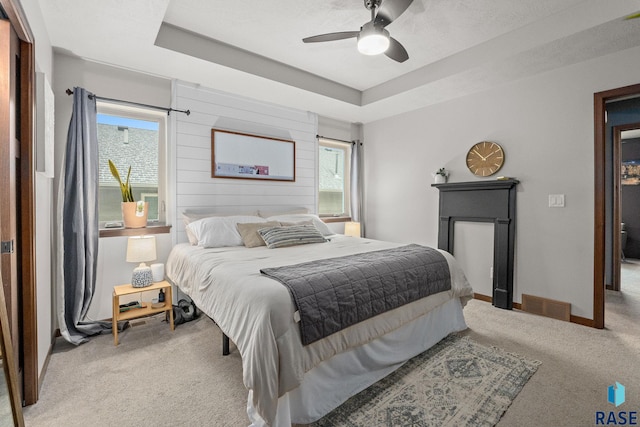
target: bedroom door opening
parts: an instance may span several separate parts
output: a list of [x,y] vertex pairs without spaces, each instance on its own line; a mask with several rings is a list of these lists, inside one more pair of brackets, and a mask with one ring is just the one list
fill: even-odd
[[605,327],[605,289],[620,285],[620,272],[622,255],[620,191],[621,183],[621,145],[614,143],[615,131],[616,126],[622,127],[640,121],[632,118],[634,106],[629,107],[628,103],[638,102],[640,107],[640,84],[594,93],[594,246],[593,327],[601,329]]
[[[614,157],[618,159],[615,164],[619,167],[619,173],[616,172],[616,179],[620,182],[614,195],[618,197],[614,202],[614,207],[620,211],[614,218],[619,218],[621,224],[620,239],[620,257],[614,271],[613,284],[606,288],[615,291],[624,291],[627,295],[632,297],[637,295],[640,299],[640,122],[613,127]],[[640,98],[638,102],[640,108]]]

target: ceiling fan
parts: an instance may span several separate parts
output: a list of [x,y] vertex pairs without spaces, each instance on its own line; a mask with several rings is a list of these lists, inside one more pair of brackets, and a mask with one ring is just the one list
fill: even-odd
[[303,43],[309,43],[331,41],[346,39],[356,37],[358,42],[358,50],[362,53],[368,55],[375,55],[383,53],[390,58],[398,62],[405,62],[409,57],[407,51],[397,40],[391,37],[385,27],[391,23],[401,15],[411,4],[414,0],[364,0],[364,4],[367,9],[371,11],[371,21],[366,23],[357,31],[335,32],[308,37],[303,39]]

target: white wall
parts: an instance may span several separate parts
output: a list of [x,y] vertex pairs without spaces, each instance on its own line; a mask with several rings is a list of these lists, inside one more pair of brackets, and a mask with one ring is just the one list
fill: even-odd
[[454,250],[457,261],[463,266],[466,277],[473,286],[474,292],[481,295],[492,297],[493,293],[493,286],[492,275],[494,248],[494,225],[490,223],[480,222],[472,222],[456,221],[454,225],[455,229],[454,236]]
[[[171,170],[175,170],[175,195],[174,216],[177,242],[185,242],[184,223],[180,220],[183,210],[206,208],[220,212],[243,213],[255,208],[261,208],[272,211],[288,206],[293,207],[302,206],[315,213],[317,202],[317,114],[287,108],[206,88],[185,82],[174,82],[175,108],[190,110],[190,115],[181,114],[175,116],[175,144],[169,157],[176,160]],[[211,178],[211,128],[216,128],[295,141],[295,182],[285,182],[262,180]]]
[[[443,166],[451,171],[450,182],[477,180],[466,168],[464,159],[468,149],[477,141],[488,140],[500,143],[505,150],[506,162],[499,174],[519,179],[517,198],[516,266],[514,300],[520,302],[522,293],[571,302],[573,315],[593,319],[594,138],[593,93],[637,83],[639,79],[636,70],[640,68],[640,47],[521,80],[511,84],[365,125],[365,160],[368,236],[387,240],[437,245],[438,211],[438,191],[430,186],[433,172]],[[566,208],[548,208],[548,194],[566,194]]]
[[[38,375],[40,376],[49,351],[53,343],[54,327],[55,323],[52,296],[52,238],[53,228],[51,205],[52,201],[52,179],[37,171],[35,175],[35,225],[36,229],[35,244],[36,271],[37,337],[38,367]],[[37,71],[43,73],[51,84],[52,78],[52,62],[53,52],[37,0],[22,0],[21,4],[26,15],[35,40],[35,67]],[[39,114],[41,110],[37,109],[35,114]]]
[[52,201],[52,179],[46,177],[42,172],[36,172],[35,177],[35,222],[36,234],[35,238],[36,260],[36,290],[37,330],[38,372],[41,373],[49,351],[53,343],[55,319],[53,304],[53,243],[52,236],[54,231],[51,211]]
[[49,37],[40,8],[39,0],[19,0],[24,11],[35,40],[34,46],[35,48],[36,70],[49,76],[49,83],[51,81],[53,62],[53,50],[50,42]]
[[[165,79],[86,61],[78,58],[56,52],[53,63],[55,76],[52,86],[55,97],[55,167],[56,175],[53,185],[53,203],[50,209],[55,210],[55,197],[57,197],[59,173],[66,144],[66,140],[72,107],[72,97],[65,94],[66,88],[82,87],[99,96],[161,106],[170,106],[171,94],[171,80]],[[88,313],[89,318],[101,320],[111,318],[112,314],[111,296],[113,291],[113,286],[130,282],[132,270],[135,266],[125,261],[126,237],[100,238],[97,271],[96,288],[92,304]],[[165,234],[156,236],[158,258],[156,262],[165,262],[171,247],[171,235]],[[58,315],[54,297],[54,317]],[[55,286],[52,293],[55,297]],[[57,328],[57,317],[55,322]]]
[[[90,309],[87,315],[91,319],[99,320],[110,319],[112,315],[112,300],[113,286],[122,284],[131,283],[132,271],[138,265],[124,262],[126,252],[128,236],[119,236],[99,239],[96,289]],[[156,234],[157,260],[151,263],[165,263],[167,259],[172,246],[171,241],[171,234]],[[122,304],[132,300],[149,302],[158,296],[157,293],[147,292],[120,298]]]

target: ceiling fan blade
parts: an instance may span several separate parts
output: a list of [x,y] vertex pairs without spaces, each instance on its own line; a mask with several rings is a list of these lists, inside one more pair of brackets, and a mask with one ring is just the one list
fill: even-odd
[[640,18],[640,13],[637,13],[630,15],[626,17],[625,16],[625,20],[628,20]]
[[390,43],[389,48],[385,51],[385,55],[394,60],[401,63],[407,60],[409,56],[406,50],[397,40],[390,36]]
[[396,19],[412,4],[413,0],[383,0],[377,12],[375,19],[375,25],[381,25],[384,27],[388,25]]
[[308,37],[301,40],[305,43],[322,42],[339,40],[356,37],[359,33],[359,31],[348,31],[346,32],[337,32],[319,35]]

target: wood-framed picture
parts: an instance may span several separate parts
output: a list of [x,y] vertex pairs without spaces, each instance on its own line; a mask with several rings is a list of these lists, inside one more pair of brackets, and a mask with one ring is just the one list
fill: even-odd
[[212,155],[212,178],[251,179],[282,181],[295,181],[295,141],[213,128],[211,133]]
[[640,159],[635,159],[633,160],[626,160],[621,163],[621,185],[640,185]]

